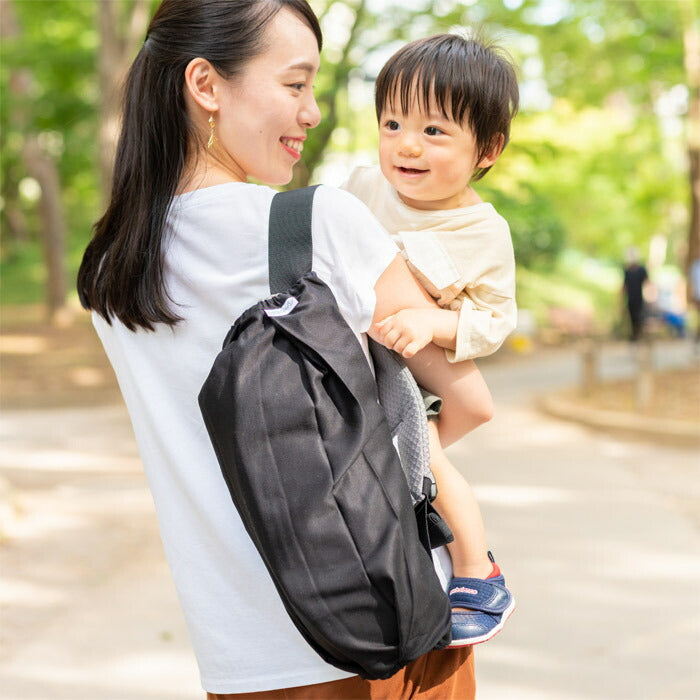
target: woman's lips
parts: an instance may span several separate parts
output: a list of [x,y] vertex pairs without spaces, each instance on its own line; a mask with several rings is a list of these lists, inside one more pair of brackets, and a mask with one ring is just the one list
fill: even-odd
[[280,141],[281,144],[286,151],[297,160],[301,158],[301,152],[303,149],[303,141],[296,139],[281,138]]

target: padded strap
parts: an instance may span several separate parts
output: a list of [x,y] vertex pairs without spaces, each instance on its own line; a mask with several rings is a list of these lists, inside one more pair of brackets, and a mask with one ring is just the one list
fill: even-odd
[[277,193],[273,198],[270,211],[268,242],[268,264],[270,291],[274,294],[287,291],[304,274],[312,269],[313,252],[311,227],[313,198],[318,185],[286,192]]
[[494,614],[502,614],[508,607],[512,597],[510,593],[503,583],[499,582],[503,578],[488,579],[453,577],[449,589],[450,602],[453,607],[462,607]]

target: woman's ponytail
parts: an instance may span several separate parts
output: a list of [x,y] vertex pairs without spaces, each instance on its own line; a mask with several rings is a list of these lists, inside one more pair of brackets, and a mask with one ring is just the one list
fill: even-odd
[[[78,276],[78,293],[83,306],[94,310],[110,322],[114,315],[131,330],[140,327],[152,330],[155,323],[162,322],[172,325],[180,319],[172,312],[163,279],[162,258],[165,220],[185,162],[188,137],[184,124],[181,85],[169,85],[167,90],[154,84],[158,77],[150,65],[149,44],[147,40],[132,64],[125,83],[123,123],[117,146],[110,202],[105,213],[94,227],[95,234],[85,252]],[[166,98],[159,103],[152,98],[156,93]]]

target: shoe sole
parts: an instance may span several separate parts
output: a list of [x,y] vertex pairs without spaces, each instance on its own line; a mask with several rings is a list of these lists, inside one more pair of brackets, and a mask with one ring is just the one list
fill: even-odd
[[467,639],[453,640],[446,648],[459,648],[479,644],[490,640],[500,632],[508,619],[515,609],[516,606],[514,597],[510,604],[502,614],[502,618],[498,625],[497,625],[486,634],[479,637],[475,637]]

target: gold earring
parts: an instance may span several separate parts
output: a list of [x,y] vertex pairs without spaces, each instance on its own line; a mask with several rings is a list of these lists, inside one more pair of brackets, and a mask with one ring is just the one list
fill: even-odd
[[207,148],[210,149],[214,142],[215,138],[214,131],[215,125],[215,121],[212,113],[209,118],[208,122],[210,126],[210,133],[207,145]]

